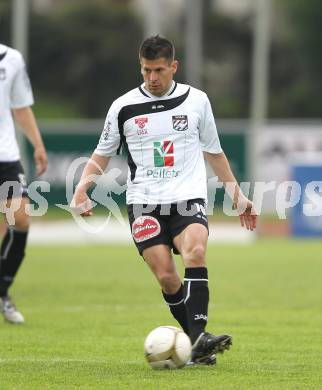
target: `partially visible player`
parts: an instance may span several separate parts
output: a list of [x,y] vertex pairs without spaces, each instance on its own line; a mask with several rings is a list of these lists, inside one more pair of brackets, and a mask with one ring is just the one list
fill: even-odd
[[[46,151],[31,107],[34,102],[31,86],[22,55],[16,50],[0,43],[0,203],[2,212],[15,203],[14,207],[17,208],[12,218],[8,218],[8,214],[5,215],[7,229],[0,248],[0,310],[6,320],[12,323],[24,323],[24,316],[17,310],[10,297],[8,291],[24,258],[29,226],[29,218],[26,212],[26,206],[29,202],[25,177],[23,168],[20,162],[20,155],[16,139],[13,117],[22,129],[25,135],[34,147],[34,158],[36,166],[37,175],[43,174],[47,167],[47,160]],[[10,182],[14,181],[15,185],[9,186]]]
[[[98,146],[84,169],[81,180],[75,191],[72,206],[84,216],[91,216],[91,207],[87,192],[92,182],[87,180],[105,169],[111,157],[119,153],[122,145],[127,152],[129,166],[127,196],[128,212],[133,238],[138,250],[160,284],[164,298],[172,314],[190,338],[193,346],[192,359],[194,363],[215,364],[215,354],[229,349],[233,338],[228,335],[214,335],[205,331],[208,320],[208,304],[209,300],[208,275],[206,264],[206,251],[208,236],[208,224],[205,208],[207,196],[207,181],[204,157],[207,159],[221,182],[235,184],[230,194],[239,212],[242,225],[252,230],[256,227],[256,215],[252,212],[253,204],[243,194],[236,181],[220,143],[209,99],[205,93],[188,85],[175,82],[173,78],[178,66],[174,56],[174,48],[171,42],[159,36],[154,36],[145,40],[140,49],[139,56],[141,71],[144,82],[140,87],[130,91],[113,102],[107,115],[105,125]],[[185,267],[184,283],[182,284],[173,260],[171,249],[180,254]]]

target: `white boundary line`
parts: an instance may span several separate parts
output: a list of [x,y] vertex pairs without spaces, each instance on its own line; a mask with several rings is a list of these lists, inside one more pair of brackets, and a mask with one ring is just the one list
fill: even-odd
[[[114,220],[110,220],[109,224],[103,230],[93,234],[87,232],[83,230],[72,220],[60,220],[62,221],[42,222],[35,222],[31,225],[29,237],[29,243],[39,245],[77,245],[100,244],[129,244],[133,243],[129,226],[123,226]],[[225,243],[248,244],[254,241],[256,237],[255,233],[248,231],[237,223],[218,223],[209,225],[209,243]],[[97,226],[104,223],[105,219],[94,217],[90,219],[87,219],[87,223]]]

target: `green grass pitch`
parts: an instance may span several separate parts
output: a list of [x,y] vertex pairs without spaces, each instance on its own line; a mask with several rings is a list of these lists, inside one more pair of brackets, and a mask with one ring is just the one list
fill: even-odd
[[[75,247],[29,247],[27,258],[12,292],[27,321],[24,326],[13,326],[0,321],[0,389],[136,389],[307,389],[322,389],[322,248],[320,242],[271,241],[261,240],[250,246],[209,246],[208,257],[211,295],[208,330],[217,333],[228,332],[234,336],[233,349],[218,358],[217,367],[193,367],[172,371],[153,371],[145,362],[142,349],[144,339],[148,332],[159,325],[175,324],[162,300],[159,288],[143,261],[139,258],[134,247],[101,246]],[[178,257],[180,272],[182,268]]]

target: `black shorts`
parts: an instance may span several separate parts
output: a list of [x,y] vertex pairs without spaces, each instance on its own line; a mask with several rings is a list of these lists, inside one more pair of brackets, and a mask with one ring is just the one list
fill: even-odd
[[188,225],[196,223],[202,224],[208,229],[208,221],[205,209],[205,201],[202,199],[194,199],[172,204],[146,205],[132,204],[128,205],[128,215],[133,239],[141,256],[144,249],[160,244],[164,244],[173,249],[174,253],[179,254],[173,243],[173,239],[185,229]]
[[23,168],[19,160],[13,162],[0,162],[0,201],[4,201],[10,199],[20,197],[28,197],[27,185]]

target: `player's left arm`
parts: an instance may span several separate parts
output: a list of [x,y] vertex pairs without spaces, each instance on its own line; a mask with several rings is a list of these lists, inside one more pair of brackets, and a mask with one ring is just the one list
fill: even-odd
[[48,163],[46,151],[39,129],[37,125],[36,120],[31,107],[23,107],[21,108],[13,108],[12,110],[14,117],[16,121],[20,126],[23,132],[34,148],[34,157],[36,168],[37,176],[41,175],[47,168]]
[[214,153],[204,152],[204,156],[210,165],[212,169],[218,177],[219,181],[225,185],[225,188],[231,198],[233,202],[233,206],[239,213],[240,220],[242,226],[244,226],[249,230],[255,230],[257,222],[257,217],[253,202],[248,199],[243,193],[237,182],[233,173],[231,169],[227,158],[224,152],[219,153],[215,154]]

